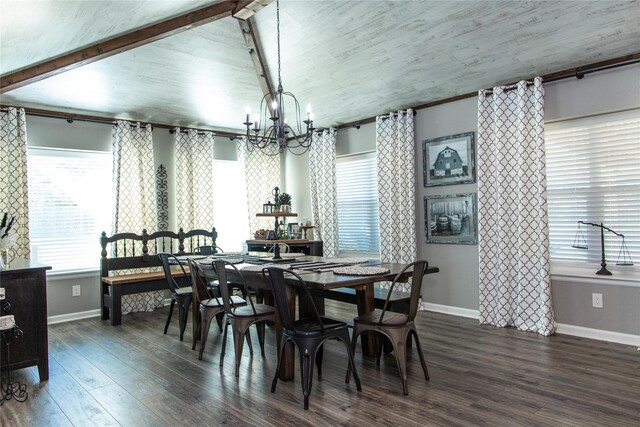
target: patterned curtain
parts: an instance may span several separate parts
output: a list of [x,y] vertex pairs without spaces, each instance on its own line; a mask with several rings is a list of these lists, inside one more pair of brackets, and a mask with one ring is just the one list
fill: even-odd
[[[143,229],[147,229],[151,233],[156,231],[157,221],[157,210],[156,187],[154,172],[152,133],[151,125],[142,126],[128,122],[118,121],[114,127],[112,134],[114,214],[113,221],[113,233],[130,232],[141,234]],[[155,308],[163,306],[164,292],[157,291],[143,294],[125,295],[122,299],[122,314],[134,311],[151,311]]]
[[[416,260],[417,255],[415,211],[415,146],[413,109],[376,117],[376,146],[378,185],[379,220],[380,238],[380,257],[382,262],[391,262],[409,263]],[[408,290],[410,286],[406,285],[398,290]]]
[[238,146],[238,155],[241,166],[244,173],[247,196],[247,215],[250,233],[254,233],[257,229],[272,229],[274,224],[273,219],[257,218],[255,213],[262,213],[263,205],[268,200],[274,201],[272,194],[274,187],[279,186],[280,180],[280,156],[276,155],[266,154],[259,150],[248,148],[244,137]]
[[336,132],[333,128],[317,134],[309,151],[309,173],[313,222],[316,228],[317,240],[323,240],[323,252],[325,257],[338,257],[337,189],[336,184]]
[[495,87],[492,92],[480,91],[478,103],[478,211],[479,237],[479,295],[480,323],[502,327],[513,326],[521,330],[537,332],[546,336],[554,333],[556,327],[551,297],[544,143],[544,90],[541,78],[536,78],[532,87],[522,80],[515,88]]
[[26,118],[24,109],[8,108],[0,113],[0,215],[7,213],[9,218],[15,218],[10,234],[5,241],[9,261],[17,258],[30,259],[29,216],[27,176],[27,145]]
[[210,230],[214,225],[214,184],[213,180],[214,162],[213,152],[214,148],[214,134],[210,132],[201,132],[191,129],[182,132],[177,127],[174,134],[175,148],[176,194],[177,227],[185,230],[198,229]]

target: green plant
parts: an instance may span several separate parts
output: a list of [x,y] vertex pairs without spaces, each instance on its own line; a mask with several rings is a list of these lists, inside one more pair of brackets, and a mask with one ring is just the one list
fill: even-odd
[[291,205],[291,197],[288,193],[284,193],[284,192],[279,195],[278,202],[279,205]]

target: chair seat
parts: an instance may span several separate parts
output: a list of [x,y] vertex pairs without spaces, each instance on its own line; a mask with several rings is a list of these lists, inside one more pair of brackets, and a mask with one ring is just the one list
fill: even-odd
[[[387,326],[399,326],[398,327],[406,325],[408,321],[408,315],[403,313],[398,313],[386,311],[384,315],[382,326]],[[380,318],[382,315],[382,310],[377,309],[372,312],[354,318],[354,324],[358,323],[372,325],[376,325],[380,322]]]
[[[212,298],[210,299],[202,300],[201,305],[208,307],[223,307],[223,302],[222,298]],[[231,301],[230,301],[233,306],[237,306],[246,304],[246,301],[242,298],[238,296],[231,296]]]
[[[255,311],[255,315],[257,316],[271,314],[275,314],[275,308],[271,306],[263,304],[254,304]],[[245,305],[234,310],[233,315],[235,317],[254,317],[254,312],[251,306]]]
[[[294,321],[293,323],[295,331],[286,331],[289,335],[304,336],[322,335],[321,325],[317,322],[316,318],[305,318]],[[326,334],[327,331],[334,331],[339,329],[348,327],[345,322],[325,317],[320,317]]]
[[174,293],[178,295],[183,295],[192,294],[192,288],[190,287],[183,287],[181,288],[176,288],[175,292]]

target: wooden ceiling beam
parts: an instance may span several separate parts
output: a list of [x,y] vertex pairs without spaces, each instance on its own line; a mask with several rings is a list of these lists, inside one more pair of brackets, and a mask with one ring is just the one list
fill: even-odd
[[135,48],[229,16],[251,16],[258,10],[262,8],[264,3],[272,0],[225,0],[191,12],[114,37],[40,63],[18,71],[0,77],[0,94],[65,72]]
[[246,44],[248,52],[250,56],[254,66],[260,86],[264,95],[275,92],[274,87],[267,72],[263,54],[258,47],[257,37],[252,24],[251,21],[238,20],[239,26]]

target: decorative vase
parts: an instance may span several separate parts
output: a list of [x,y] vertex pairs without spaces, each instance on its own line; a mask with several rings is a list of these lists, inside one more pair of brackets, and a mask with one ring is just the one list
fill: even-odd
[[282,205],[281,204],[280,209],[282,213],[286,213],[290,212],[290,205]]

